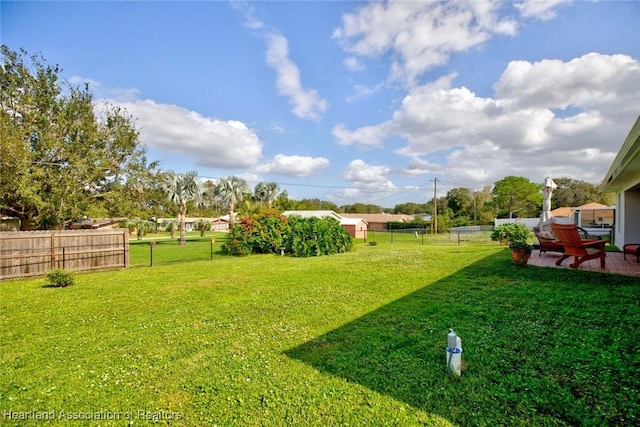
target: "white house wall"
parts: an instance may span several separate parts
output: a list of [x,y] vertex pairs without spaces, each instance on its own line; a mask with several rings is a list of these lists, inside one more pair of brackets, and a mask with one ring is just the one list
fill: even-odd
[[620,194],[623,197],[620,197],[622,205],[621,209],[625,212],[620,218],[623,222],[620,227],[616,227],[616,234],[620,229],[619,236],[617,234],[616,245],[621,248],[624,244],[640,242],[640,222],[638,219],[640,216],[640,191],[630,189]]

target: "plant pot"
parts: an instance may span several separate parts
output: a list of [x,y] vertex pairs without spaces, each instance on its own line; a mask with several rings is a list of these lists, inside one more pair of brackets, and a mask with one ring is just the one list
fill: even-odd
[[531,254],[531,250],[519,249],[521,250],[513,250],[511,251],[513,260],[516,265],[525,265],[529,262],[528,261]]

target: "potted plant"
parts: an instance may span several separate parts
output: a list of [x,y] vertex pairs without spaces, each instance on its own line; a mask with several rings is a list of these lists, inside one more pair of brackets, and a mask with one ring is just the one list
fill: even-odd
[[495,227],[491,235],[491,239],[495,241],[497,240],[501,242],[501,244],[506,243],[510,248],[512,252],[512,257],[515,264],[522,265],[527,264],[532,251],[534,247],[529,243],[529,239],[533,236],[531,229],[522,223],[508,223]]

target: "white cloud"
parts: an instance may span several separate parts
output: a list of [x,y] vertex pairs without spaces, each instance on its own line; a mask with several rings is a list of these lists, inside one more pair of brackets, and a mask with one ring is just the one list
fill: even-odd
[[368,58],[375,58],[390,53],[394,59],[390,72],[391,79],[403,81],[410,85],[414,84],[416,77],[428,70],[447,63],[452,54],[467,51],[486,42],[495,34],[514,35],[518,24],[510,17],[501,16],[501,8],[505,3],[490,1],[471,1],[427,2],[390,1],[371,3],[358,8],[355,12],[342,15],[342,25],[334,31],[333,36],[345,51],[358,56]]
[[121,102],[126,102],[136,100],[139,94],[139,90],[134,88],[123,88],[107,87],[100,82],[92,79],[79,76],[73,76],[68,79],[69,83],[75,86],[81,86],[85,84],[89,84],[89,89],[93,94],[95,99],[106,98]]
[[195,160],[198,165],[215,168],[237,168],[254,166],[262,157],[262,144],[257,135],[242,122],[233,120],[224,121],[205,117],[196,112],[175,105],[159,104],[151,100],[130,102],[113,102],[122,106],[136,119],[136,124],[140,131],[140,141],[148,146],[182,154]]
[[584,109],[608,109],[609,105],[621,109],[625,104],[632,108],[637,108],[638,79],[640,70],[638,61],[626,55],[605,55],[597,53],[590,53],[566,62],[548,59],[533,63],[526,61],[511,61],[494,87],[497,97],[509,103],[511,108],[551,108],[564,109],[570,106],[578,106]]
[[411,158],[406,173],[420,174],[434,165],[421,159],[423,155],[445,154],[442,173],[457,182],[489,183],[508,175],[528,176],[532,178],[548,176],[565,176],[597,183],[605,173],[630,126],[637,118],[640,95],[640,62],[625,55],[605,55],[592,53],[569,61],[547,60],[534,63],[516,61],[509,64],[496,84],[494,97],[481,97],[464,87],[453,87],[453,76],[447,76],[433,83],[412,88],[390,121],[351,130],[334,127],[334,135],[338,144],[372,141],[380,147],[386,139],[403,137],[407,144],[395,152]]
[[416,175],[436,174],[442,172],[444,169],[442,165],[440,164],[427,161],[418,157],[412,157],[408,165],[404,170],[399,172],[409,175]]
[[525,0],[523,1],[514,3],[514,5],[520,12],[524,18],[531,18],[545,21],[554,18],[556,15],[556,8],[562,5],[570,3],[570,0]]
[[354,87],[354,94],[347,97],[346,100],[349,104],[350,103],[354,102],[361,98],[370,96],[374,94],[383,88],[384,84],[378,84],[370,87],[362,85],[356,84]]
[[256,8],[252,5],[245,1],[237,0],[233,0],[229,3],[233,8],[242,14],[244,18],[244,26],[251,29],[258,30],[262,29],[264,27],[264,23],[259,19],[257,17],[257,12]]
[[326,198],[339,205],[347,204],[365,200],[380,200],[397,193],[398,188],[388,179],[388,175],[392,174],[393,170],[387,166],[378,166],[370,165],[360,159],[356,159],[349,164],[343,173],[343,178],[347,181],[351,183],[353,187],[338,189],[326,195]]
[[241,173],[234,174],[234,177],[235,176],[246,181],[252,192],[253,192],[256,184],[261,182],[265,182],[264,178],[262,176],[249,172],[245,172]]
[[329,166],[329,159],[322,157],[315,158],[306,156],[287,156],[278,154],[268,163],[256,166],[252,171],[262,173],[270,173],[289,176],[302,177],[313,175]]
[[358,58],[353,56],[349,56],[351,57],[346,58],[343,62],[346,68],[351,71],[360,71],[364,69],[364,66]]
[[289,55],[287,39],[281,35],[269,34],[266,38],[268,46],[266,54],[266,59],[267,65],[274,69],[277,73],[276,86],[279,94],[287,97],[293,108],[292,112],[295,116],[305,119],[319,119],[321,114],[327,110],[328,106],[327,101],[319,96],[316,90],[312,89],[305,89],[302,85],[299,69],[295,63],[290,60]]
[[332,134],[336,139],[338,144],[345,145],[357,144],[364,147],[382,147],[384,138],[386,133],[385,125],[371,126],[362,127],[354,131],[348,131],[341,123],[332,129]]
[[395,189],[394,185],[387,177],[391,170],[388,166],[376,166],[370,165],[359,159],[351,161],[343,175],[346,180],[352,183],[357,187],[364,187],[382,189]]

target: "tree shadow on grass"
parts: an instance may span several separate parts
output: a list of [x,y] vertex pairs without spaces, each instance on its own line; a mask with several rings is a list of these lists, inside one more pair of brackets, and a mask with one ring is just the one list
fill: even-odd
[[[288,356],[308,364],[323,372],[345,379],[461,425],[579,424],[589,420],[596,423],[615,423],[637,412],[639,407],[619,389],[621,380],[638,389],[631,371],[612,372],[606,380],[591,378],[601,374],[601,368],[589,361],[600,354],[610,353],[607,336],[619,320],[609,311],[625,309],[625,292],[638,287],[632,279],[596,273],[531,267],[516,268],[504,253],[487,258],[286,352]],[[447,377],[445,358],[446,335],[452,327],[463,340],[463,373],[461,377]],[[598,330],[591,347],[583,353],[565,351],[565,342],[591,327]],[[612,301],[606,312],[593,307],[595,300]],[[567,309],[582,313],[582,318],[567,315]],[[638,328],[639,316],[635,316],[629,326]],[[630,336],[627,345],[638,346]],[[576,363],[584,368],[580,371],[575,369]]]

